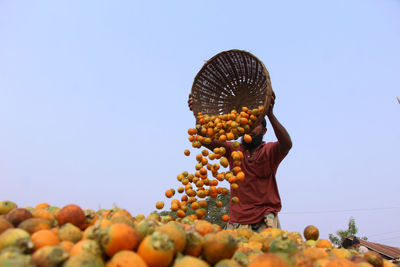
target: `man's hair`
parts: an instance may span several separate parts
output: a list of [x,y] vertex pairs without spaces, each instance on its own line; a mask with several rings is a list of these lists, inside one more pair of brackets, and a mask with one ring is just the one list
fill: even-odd
[[348,238],[345,238],[341,244],[342,247],[346,248],[346,249],[351,247],[353,244],[352,245],[352,240]]
[[266,121],[265,116],[261,122],[264,129],[265,127],[266,129]]

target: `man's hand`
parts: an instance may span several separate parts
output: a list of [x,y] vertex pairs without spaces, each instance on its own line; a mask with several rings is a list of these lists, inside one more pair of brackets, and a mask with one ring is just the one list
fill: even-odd
[[273,115],[273,110],[275,102],[275,98],[276,98],[274,91],[272,91],[272,93],[271,102],[269,106],[269,110],[267,111],[266,115],[269,117]]
[[188,100],[188,106],[191,111],[192,111],[193,103],[194,101],[192,96],[190,92]]

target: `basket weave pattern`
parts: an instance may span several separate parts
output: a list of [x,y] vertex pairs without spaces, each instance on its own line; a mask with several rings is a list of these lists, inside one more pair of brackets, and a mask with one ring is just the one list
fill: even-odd
[[269,74],[263,63],[256,57],[248,52],[240,50],[229,50],[218,54],[206,62],[196,76],[192,86],[191,93],[194,101],[192,109],[195,116],[200,112],[204,114],[213,115],[225,114],[230,113],[233,108],[239,112],[244,105],[250,109],[257,108],[264,105],[264,114],[260,117],[264,117],[267,111],[266,107],[268,107],[271,100],[272,90]]

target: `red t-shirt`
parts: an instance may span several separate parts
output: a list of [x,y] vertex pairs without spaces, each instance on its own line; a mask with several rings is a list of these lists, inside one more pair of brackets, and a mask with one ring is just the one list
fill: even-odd
[[227,142],[226,151],[226,155],[231,166],[233,166],[233,160],[230,155],[232,151],[237,150],[242,151],[244,158],[241,163],[241,168],[245,175],[245,179],[241,182],[238,182],[239,188],[235,190],[231,190],[230,199],[236,195],[239,199],[239,203],[234,203],[230,202],[230,223],[251,224],[260,222],[266,214],[271,213],[277,214],[281,209],[281,201],[275,176],[278,166],[285,156],[281,154],[278,142],[262,143],[253,154],[249,162],[250,151],[246,149],[242,144],[237,148],[233,147],[231,142]]

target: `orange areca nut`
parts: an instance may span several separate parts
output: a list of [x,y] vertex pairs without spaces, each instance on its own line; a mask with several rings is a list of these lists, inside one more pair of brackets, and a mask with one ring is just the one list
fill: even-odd
[[241,171],[241,168],[239,166],[235,166],[232,170],[235,175]]
[[179,204],[175,203],[172,203],[170,209],[173,211],[177,211],[179,208]]
[[[35,265],[33,266],[60,266],[63,262],[67,260],[69,256],[68,251],[67,251],[59,246],[45,246],[35,251],[32,255],[32,259]],[[9,266],[21,266],[22,262],[19,264],[15,261],[14,264],[9,264]],[[32,266],[31,264],[27,263],[22,266]],[[3,266],[8,264],[2,264]]]
[[195,201],[196,202],[191,203],[191,207],[193,210],[197,210],[199,207],[199,203]]
[[199,202],[199,206],[202,208],[206,208],[208,205],[207,201],[205,200],[200,200]]
[[241,171],[237,173],[236,177],[238,181],[243,181],[245,177],[245,176],[244,172]]
[[200,171],[200,175],[206,175],[207,173],[207,169],[203,168],[202,168],[198,171]]
[[53,246],[57,245],[60,241],[56,234],[53,231],[49,230],[40,230],[32,234],[31,238],[33,243],[34,243],[34,250],[37,250],[42,247],[47,246]]
[[71,223],[81,229],[85,226],[85,215],[83,210],[77,205],[73,204],[69,204],[69,205],[64,206],[57,214],[56,220],[57,219],[59,225],[61,226],[67,223]]
[[216,177],[218,181],[223,181],[225,176],[225,174],[223,173],[218,173]]
[[177,199],[172,199],[171,202],[171,204],[175,203],[179,205],[180,201]]
[[181,210],[186,213],[187,209],[187,205],[182,203],[182,205],[180,205],[180,210]]
[[216,207],[221,208],[223,205],[222,201],[218,201],[220,200],[216,201],[215,205],[216,203]]
[[194,257],[199,257],[201,254],[203,248],[203,244],[204,244],[203,238],[198,232],[192,231],[188,231],[186,234],[187,238],[186,239],[186,246],[183,252],[186,255],[190,255]]
[[117,267],[130,266],[143,267],[147,267],[147,265],[143,258],[136,253],[132,251],[127,250],[123,250],[115,254],[111,259],[106,265],[108,267]]
[[[193,223],[191,227],[194,231],[198,232],[201,236],[205,236],[207,234],[216,232],[214,230],[214,229],[213,225],[209,222],[204,220],[198,220]],[[199,214],[201,214],[201,210],[199,208]]]
[[227,168],[229,166],[229,162],[227,158],[226,157],[222,157],[220,160],[220,164],[225,168]]
[[97,256],[101,257],[102,253],[102,251],[99,245],[95,240],[85,239],[86,240],[82,240],[75,244],[74,245],[70,250],[69,252],[71,257],[78,254],[87,252]]
[[319,239],[317,242],[317,247],[320,248],[328,248],[328,249],[332,248],[332,244],[329,240],[325,239]]
[[25,220],[18,225],[18,228],[22,229],[30,233],[31,234],[40,230],[47,230],[52,228],[52,222],[46,219],[40,218],[30,218],[26,220]]
[[156,208],[158,209],[162,209],[164,206],[164,202],[160,201],[159,200],[156,204]]
[[196,160],[199,162],[201,162],[203,158],[202,154],[197,154],[196,156]]
[[304,232],[303,234],[306,240],[318,240],[319,236],[319,232],[318,228],[312,225],[308,225],[304,230]]
[[191,184],[187,184],[186,186],[185,184],[185,190],[193,189],[193,186]]
[[[289,265],[282,259],[279,256],[272,253],[264,253],[257,256],[252,260],[248,266],[249,267],[288,267]],[[341,265],[336,265],[339,266],[343,266]]]
[[165,195],[168,199],[169,198],[173,197],[174,193],[171,189],[169,189],[165,191]]
[[177,176],[177,180],[180,181],[182,181],[185,177],[184,178],[183,174],[178,174]]
[[228,214],[224,214],[222,217],[222,221],[227,222],[228,222],[230,218]]
[[188,130],[188,134],[192,136],[193,135],[197,134],[197,129],[193,128],[189,129]]
[[36,210],[41,209],[46,209],[50,207],[50,204],[46,203],[41,203],[35,206],[35,208]]
[[221,193],[225,195],[229,194],[229,189],[227,188],[222,188],[221,191]]
[[166,267],[170,265],[173,259],[174,253],[174,242],[170,239],[168,235],[158,232],[154,232],[153,234],[147,235],[143,241],[140,244],[137,252],[143,259],[149,267]]
[[171,241],[172,240],[174,243],[174,253],[183,251],[186,245],[186,233],[182,226],[176,223],[168,223],[170,224],[165,224],[159,227],[155,230],[155,232],[159,232],[167,235]]
[[[71,223],[67,223],[60,227],[57,235],[60,240],[63,241],[70,241],[74,243],[76,243],[81,240],[83,236],[83,232],[76,226]],[[107,221],[106,219],[103,220]]]
[[237,242],[234,236],[230,232],[226,231],[221,231],[221,232],[209,234],[210,235],[205,236],[204,241],[203,256],[209,263],[214,264],[223,259],[230,259],[236,251],[237,247]]
[[[239,187],[240,186],[236,183],[232,183],[231,185],[231,189],[233,190],[237,190]],[[233,202],[236,203],[238,202]]]
[[139,244],[141,239],[140,233],[128,225],[121,223],[115,223],[106,228],[104,233],[105,237],[101,241],[101,245],[107,255],[111,257],[119,251],[124,250],[135,250]]
[[224,142],[227,140],[227,136],[226,135],[222,135],[219,137],[219,141]]
[[76,243],[74,243],[70,241],[61,241],[57,246],[67,251],[67,252],[71,252],[70,251],[75,244]]
[[231,185],[231,189],[232,188],[232,184],[236,183],[238,179],[237,178],[236,176],[230,176],[228,180],[228,181]]
[[239,151],[233,151],[231,154],[232,159],[235,161],[240,161],[241,159],[240,160],[240,156],[238,152]]
[[260,114],[260,110],[258,109],[252,109],[251,114],[255,116],[258,116]]
[[209,153],[207,149],[203,149],[202,152],[202,156],[206,157],[206,155],[207,157]]
[[210,180],[209,182],[209,186],[217,186],[218,184],[218,180]]
[[202,163],[198,163],[195,165],[195,168],[198,172],[202,167],[203,169],[203,164]]
[[176,215],[180,218],[184,218],[186,215],[185,211],[184,211],[181,209],[179,209],[176,214],[178,214]]

